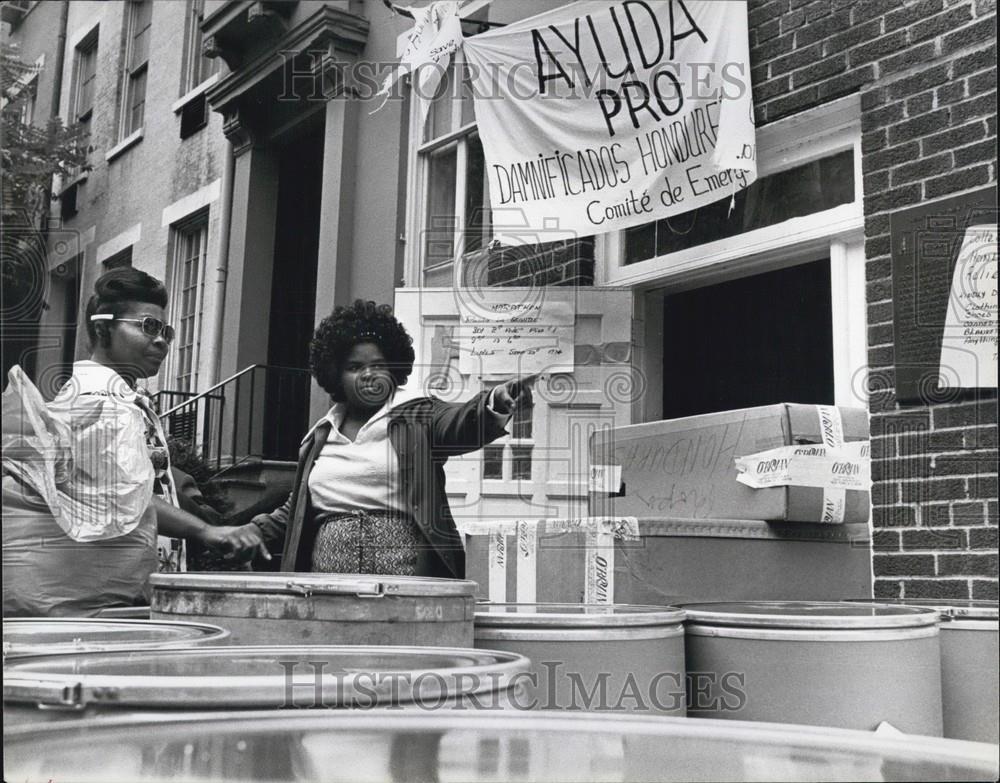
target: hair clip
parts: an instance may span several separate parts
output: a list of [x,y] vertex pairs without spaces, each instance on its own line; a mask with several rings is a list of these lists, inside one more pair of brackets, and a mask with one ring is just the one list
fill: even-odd
[[109,312],[104,314],[95,314],[90,317],[90,321],[109,320],[114,320],[115,316]]

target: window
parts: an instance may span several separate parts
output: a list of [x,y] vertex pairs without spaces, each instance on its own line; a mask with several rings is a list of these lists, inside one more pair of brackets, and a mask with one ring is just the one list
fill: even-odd
[[220,60],[204,57],[202,53],[202,37],[201,24],[204,14],[204,0],[188,0],[187,5],[186,36],[185,47],[184,68],[181,89],[181,95],[185,94],[196,87],[217,72]]
[[[671,218],[602,237],[597,283],[643,290],[636,300],[647,333],[639,360],[647,385],[642,416],[646,421],[787,400],[854,406],[866,405],[866,319],[861,158],[860,101],[855,94],[757,129],[759,180],[736,196],[736,208],[729,214],[729,199]],[[688,389],[666,388],[678,374],[695,378]],[[706,363],[724,368],[713,379],[697,375]],[[754,346],[769,344],[774,350],[755,356]]]
[[625,231],[625,264],[630,264],[774,225],[790,219],[813,214],[853,202],[855,193],[853,149],[849,149],[757,179],[749,188],[736,195],[735,206],[730,214],[730,197],[688,213],[639,226]]
[[129,0],[126,9],[125,67],[123,76],[124,84],[119,138],[124,139],[141,129],[143,125],[148,73],[149,45],[151,32],[152,0]]
[[424,184],[424,197],[417,202],[427,204],[419,224],[421,264],[420,284],[424,286],[449,286],[453,283],[455,258],[466,259],[483,248],[490,235],[488,186],[482,147],[475,125],[470,79],[462,55],[458,53],[445,74],[431,103],[418,150],[420,177]]
[[[516,409],[508,426],[510,435],[483,448],[483,479],[503,481],[530,481],[532,477],[533,427],[534,407],[521,405]],[[496,382],[484,382],[484,390],[497,386]]]
[[18,92],[16,99],[21,101],[19,112],[19,119],[20,123],[26,126],[31,125],[34,119],[34,112],[37,93],[38,78],[37,73],[33,73],[30,78]]
[[[590,237],[577,237],[570,232],[553,230],[550,241],[490,248],[489,243],[494,234],[484,153],[475,120],[471,74],[460,50],[445,72],[434,96],[430,98],[426,122],[421,125],[421,110],[428,98],[414,90],[411,111],[411,142],[418,149],[408,175],[409,200],[406,284],[427,287],[473,286],[503,284],[530,284],[530,276],[542,271],[549,280],[562,281],[563,275],[550,273],[558,265],[567,269],[583,268],[593,261],[593,243]],[[512,222],[503,233],[517,235],[521,227],[516,210],[508,220]],[[568,281],[576,277],[574,273],[565,275]]]
[[93,110],[94,90],[96,82],[98,42],[98,31],[96,27],[76,48],[75,53],[74,76],[74,84],[72,96],[71,118],[77,122],[84,123],[89,127]]
[[173,390],[185,392],[196,391],[198,386],[198,368],[203,310],[204,279],[208,232],[207,214],[202,214],[174,227],[172,269],[171,320],[176,330],[169,375],[172,379]]
[[132,247],[131,245],[109,257],[103,261],[103,265],[106,271],[117,268],[124,267],[128,267],[132,266]]

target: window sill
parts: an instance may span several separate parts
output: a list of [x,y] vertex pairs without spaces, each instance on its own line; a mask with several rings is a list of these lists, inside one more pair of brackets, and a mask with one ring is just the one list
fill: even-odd
[[60,197],[72,187],[82,184],[87,180],[89,172],[87,171],[82,171],[68,177],[60,183],[59,191],[56,198]]
[[109,163],[133,146],[142,140],[144,128],[139,128],[108,151],[105,156],[107,162]]
[[186,93],[173,103],[171,107],[172,111],[176,114],[181,112],[184,106],[206,91],[218,82],[219,78],[219,74],[214,74]]

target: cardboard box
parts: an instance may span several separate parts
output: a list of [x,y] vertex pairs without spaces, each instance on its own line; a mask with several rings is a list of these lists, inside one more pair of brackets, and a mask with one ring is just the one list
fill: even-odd
[[[636,520],[637,538],[612,532],[624,528],[613,521],[601,536],[567,529],[563,521],[547,520],[496,523],[493,532],[467,535],[467,577],[479,583],[477,598],[494,601],[586,603],[590,602],[664,604],[718,600],[840,600],[847,595],[871,595],[871,548],[868,524],[831,525],[816,523],[768,522],[757,520],[673,520],[648,518]],[[500,563],[495,558],[501,540],[503,551]],[[534,557],[529,556],[533,539]]]
[[[687,519],[738,519],[775,521],[867,523],[870,515],[870,494],[867,490],[825,488],[814,486],[773,486],[755,489],[738,482],[735,459],[786,446],[830,443],[831,421],[844,442],[868,441],[869,433],[867,410],[784,403],[775,405],[628,426],[595,432],[589,440],[592,477],[598,472],[601,484],[590,493],[590,515],[627,516]],[[838,513],[831,517],[829,500],[840,492]]]

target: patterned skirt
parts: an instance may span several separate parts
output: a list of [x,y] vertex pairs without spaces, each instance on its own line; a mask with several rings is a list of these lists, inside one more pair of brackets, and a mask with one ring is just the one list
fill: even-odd
[[321,521],[313,550],[311,568],[312,572],[370,574],[412,576],[417,574],[419,550],[426,546],[426,539],[414,520],[410,516],[389,512],[371,512],[359,510],[351,513],[330,515]]

